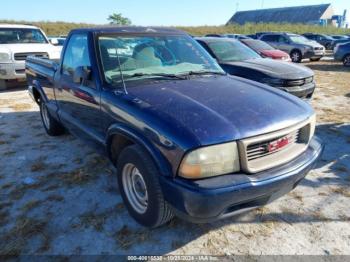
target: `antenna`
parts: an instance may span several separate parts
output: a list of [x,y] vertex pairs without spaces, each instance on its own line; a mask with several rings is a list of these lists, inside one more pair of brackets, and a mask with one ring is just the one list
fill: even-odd
[[121,76],[121,78],[123,86],[124,93],[127,95],[128,94],[125,83],[123,73],[121,68],[120,57],[119,59],[118,49],[116,50],[118,63],[119,65],[119,69]]
[[264,6],[264,0],[262,0],[261,7],[263,10]]
[[237,0],[236,5],[236,13],[238,11],[239,7],[239,2]]

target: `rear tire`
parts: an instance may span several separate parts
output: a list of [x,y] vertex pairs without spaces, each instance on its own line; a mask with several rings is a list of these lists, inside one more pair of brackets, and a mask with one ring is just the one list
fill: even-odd
[[343,65],[346,67],[350,67],[350,54],[346,55],[343,59]]
[[146,227],[153,228],[158,227],[166,223],[173,218],[173,213],[169,205],[165,200],[159,183],[159,173],[151,157],[139,145],[132,145],[125,148],[121,153],[118,159],[117,164],[118,185],[123,199],[129,213],[138,223]]
[[302,60],[302,53],[298,50],[293,50],[290,55],[290,56],[292,60],[292,62],[296,63],[300,63]]
[[40,100],[40,113],[43,125],[48,135],[53,136],[58,136],[64,134],[65,131],[63,126],[55,119],[51,116],[44,101]]

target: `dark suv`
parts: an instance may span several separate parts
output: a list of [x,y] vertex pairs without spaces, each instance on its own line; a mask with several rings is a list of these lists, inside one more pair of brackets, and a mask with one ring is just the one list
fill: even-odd
[[327,50],[331,50],[333,48],[334,44],[334,39],[330,36],[322,34],[304,33],[306,34],[303,34],[307,39],[315,41],[324,46]]
[[321,45],[314,41],[309,40],[306,38],[300,35],[288,33],[266,33],[268,34],[261,35],[259,39],[268,43],[276,48],[286,52],[289,54],[293,62],[300,63],[304,59],[309,59],[312,61],[317,61],[321,59],[325,54],[325,48]]
[[316,85],[314,79],[314,75],[313,71],[306,67],[301,65],[287,62],[278,61],[271,59],[263,58],[257,53],[239,41],[226,38],[212,38],[206,37],[195,39],[216,59],[219,64],[228,74],[237,76],[260,82],[292,94],[308,101],[313,95]]

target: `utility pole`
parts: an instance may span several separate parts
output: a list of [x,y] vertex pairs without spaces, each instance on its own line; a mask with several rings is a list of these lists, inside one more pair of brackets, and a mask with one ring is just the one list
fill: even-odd
[[263,10],[264,6],[264,0],[262,0],[261,7]]
[[236,5],[236,12],[238,12],[239,6],[239,2],[237,0]]

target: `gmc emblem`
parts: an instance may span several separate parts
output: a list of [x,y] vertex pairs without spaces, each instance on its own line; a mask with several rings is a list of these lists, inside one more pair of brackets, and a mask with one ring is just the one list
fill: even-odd
[[288,136],[287,136],[285,137],[284,137],[269,143],[267,147],[267,151],[269,152],[273,152],[278,150],[290,144],[292,137]]

